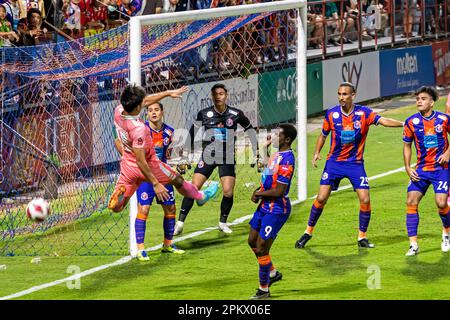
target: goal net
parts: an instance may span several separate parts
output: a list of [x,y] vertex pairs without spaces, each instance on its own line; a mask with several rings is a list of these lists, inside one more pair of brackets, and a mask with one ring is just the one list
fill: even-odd
[[[115,149],[113,131],[113,112],[124,86],[130,82],[143,85],[149,94],[188,85],[190,90],[179,100],[164,99],[165,122],[176,129],[174,145],[182,145],[185,132],[193,122],[198,111],[212,104],[210,90],[215,83],[224,83],[229,91],[227,104],[243,111],[258,130],[260,145],[279,123],[290,122],[297,125],[299,132],[296,148],[297,167],[290,193],[291,199],[300,201],[306,198],[306,61],[305,33],[302,21],[306,22],[305,2],[288,0],[276,2],[132,18],[130,24],[98,35],[78,40],[34,47],[4,48],[1,52],[1,101],[0,250],[0,255],[96,255],[125,254],[133,249],[133,216],[136,212],[136,203],[132,202],[122,213],[113,213],[105,208],[119,172],[119,155]],[[248,136],[238,131],[235,204],[229,219],[233,220],[252,212],[242,212],[242,204],[248,204],[251,193],[260,183],[260,174],[249,165],[253,157]],[[44,222],[36,223],[27,220],[25,210],[27,204],[33,197],[43,197],[51,202],[51,213]],[[220,196],[190,217],[195,227],[206,228],[219,218]],[[162,228],[156,218],[150,218],[151,236],[147,237],[146,244],[158,244],[162,238]],[[193,168],[184,175],[189,181],[196,166],[193,162]],[[169,164],[175,165],[179,157],[176,153]],[[155,204],[150,211],[158,216],[158,209]],[[206,212],[218,212],[214,217],[206,217]],[[209,180],[220,180],[216,171]],[[177,207],[181,205],[181,197],[177,195]]]

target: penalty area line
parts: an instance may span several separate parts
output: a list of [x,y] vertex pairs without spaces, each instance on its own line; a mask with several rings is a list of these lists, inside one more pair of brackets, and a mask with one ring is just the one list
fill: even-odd
[[[68,277],[44,284],[32,287],[28,289],[9,295],[0,298],[0,300],[6,300],[18,298],[48,288],[79,279],[103,270],[113,267],[122,265],[130,261],[134,258],[130,256],[126,256],[116,261],[90,269]],[[193,238],[218,229],[218,227],[209,227],[202,230],[190,233],[190,234],[177,238],[173,240],[174,243],[183,241],[187,239]],[[373,176],[374,177],[369,177],[369,181],[378,179],[400,172],[405,171],[405,166],[397,169]],[[250,219],[253,215],[247,215],[236,219],[232,222],[228,224],[231,226],[240,224]],[[162,248],[162,244],[161,244],[148,248],[147,251],[155,251]],[[352,185],[346,185],[339,188],[332,193],[352,188]],[[297,200],[291,202],[292,206],[301,203],[301,201]],[[315,199],[316,195],[309,198],[307,200]]]

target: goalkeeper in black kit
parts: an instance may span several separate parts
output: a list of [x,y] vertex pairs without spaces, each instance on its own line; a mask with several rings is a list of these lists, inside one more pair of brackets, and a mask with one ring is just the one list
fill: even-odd
[[[233,205],[233,195],[236,178],[235,165],[236,167],[235,154],[236,130],[238,125],[242,126],[249,137],[251,142],[254,158],[251,164],[253,168],[256,164],[259,171],[263,166],[258,153],[258,144],[256,131],[248,119],[241,110],[228,106],[226,102],[228,94],[225,85],[221,84],[215,84],[211,90],[212,100],[214,105],[199,111],[195,121],[190,130],[191,146],[194,146],[194,137],[200,129],[203,129],[202,142],[202,152],[201,157],[194,171],[192,182],[199,190],[212,174],[216,167],[218,168],[220,180],[223,191],[223,197],[221,203],[219,229],[225,233],[231,233],[232,231],[226,223]],[[194,203],[191,199],[184,197],[182,203],[178,220],[175,226],[174,236],[182,233],[185,221]]]

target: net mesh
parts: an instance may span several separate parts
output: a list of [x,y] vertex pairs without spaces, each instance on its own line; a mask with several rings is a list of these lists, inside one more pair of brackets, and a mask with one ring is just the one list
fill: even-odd
[[[113,112],[128,76],[128,25],[101,34],[69,42],[63,42],[33,47],[1,48],[0,90],[2,95],[1,109],[0,192],[0,255],[89,255],[126,254],[128,250],[128,214],[115,214],[106,209],[107,202],[114,187],[119,168],[119,156],[115,149],[113,134]],[[296,95],[295,91],[296,53],[296,11],[290,11],[143,27],[142,32],[142,82],[149,94],[186,85],[191,87],[181,100],[165,100],[165,122],[175,128],[189,128],[199,110],[212,104],[209,91],[216,82],[226,84],[229,93],[228,104],[243,110],[255,127],[262,131],[284,121],[295,121]],[[237,166],[238,183],[235,189],[236,201],[248,201],[248,192],[257,186],[260,178],[248,165],[248,160]],[[43,197],[51,202],[51,213],[43,223],[35,223],[26,219],[26,204],[34,197]],[[249,141],[242,132],[237,145],[237,157],[251,158]],[[190,180],[192,169],[184,178]],[[210,179],[219,180],[215,172]]]

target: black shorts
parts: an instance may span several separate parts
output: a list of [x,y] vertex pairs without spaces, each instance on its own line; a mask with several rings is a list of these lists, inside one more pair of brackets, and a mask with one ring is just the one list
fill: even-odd
[[194,173],[199,173],[203,175],[207,178],[209,178],[216,167],[218,167],[219,171],[219,176],[220,178],[226,176],[236,177],[235,168],[235,164],[207,164],[202,160],[201,159],[194,171]]

